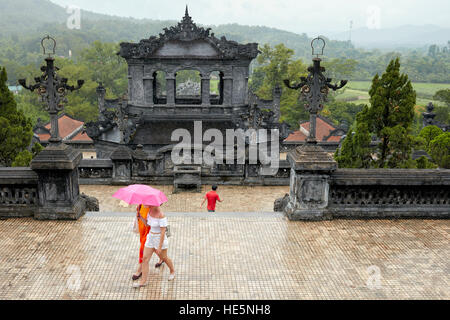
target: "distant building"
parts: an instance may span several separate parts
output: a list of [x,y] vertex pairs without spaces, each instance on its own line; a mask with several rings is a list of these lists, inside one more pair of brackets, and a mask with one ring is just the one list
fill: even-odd
[[[344,129],[336,126],[329,120],[319,115],[316,122],[316,137],[318,142],[334,142],[338,144],[346,133]],[[287,142],[305,142],[310,133],[309,131],[310,125],[310,121],[304,121],[300,123],[300,129],[290,134],[284,141]]]
[[[64,143],[68,144],[82,152],[84,158],[90,159],[92,158],[96,158],[96,153],[92,139],[87,134],[83,132],[84,128],[84,122],[75,119],[62,112],[58,118],[59,133]],[[37,123],[33,130],[34,136],[39,143],[44,146],[48,145],[48,140],[50,137],[50,122],[44,124],[39,118]]]
[[[329,119],[319,115],[318,114],[316,122],[316,138],[320,146],[329,153],[332,154],[336,151],[346,134],[347,129],[335,126]],[[310,121],[304,121],[300,123],[299,130],[292,132],[283,142],[280,148],[280,159],[285,160],[288,152],[296,147],[305,143],[310,133]]]

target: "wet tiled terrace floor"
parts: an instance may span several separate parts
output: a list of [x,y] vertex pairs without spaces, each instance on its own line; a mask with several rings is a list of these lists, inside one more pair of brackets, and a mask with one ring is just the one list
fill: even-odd
[[278,213],[167,213],[173,234],[169,239],[169,254],[175,263],[176,275],[175,281],[167,282],[168,268],[155,269],[156,257],[152,257],[149,286],[138,289],[132,288],[131,276],[136,267],[139,245],[137,235],[131,232],[132,213],[88,213],[77,221],[35,221],[31,219],[11,219],[0,222],[0,299],[367,299],[450,299],[450,223],[445,220],[339,220],[320,222],[290,222]]

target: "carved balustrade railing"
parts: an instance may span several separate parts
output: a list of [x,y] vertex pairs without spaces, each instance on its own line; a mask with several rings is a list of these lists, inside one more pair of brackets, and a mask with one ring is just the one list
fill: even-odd
[[33,216],[34,212],[37,208],[39,204],[38,183],[38,177],[36,173],[29,168],[0,168],[0,216],[5,217],[29,217]]
[[422,170],[400,169],[376,169],[372,170],[356,169],[339,169],[331,175],[328,199],[328,208],[334,217],[363,217],[371,216],[375,218],[392,217],[437,217],[450,216],[450,170]]
[[113,165],[111,160],[105,159],[95,159],[93,160],[82,160],[78,168],[79,172],[80,182],[82,183],[88,180],[95,181],[98,183],[109,183],[112,177],[113,173]]

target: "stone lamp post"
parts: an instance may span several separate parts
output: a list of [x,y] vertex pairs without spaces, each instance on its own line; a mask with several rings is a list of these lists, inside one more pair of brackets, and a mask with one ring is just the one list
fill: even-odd
[[63,110],[64,105],[67,101],[66,93],[81,89],[84,81],[79,79],[76,86],[67,85],[68,79],[60,77],[55,73],[58,69],[54,64],[54,58],[56,41],[48,35],[41,42],[45,56],[48,45],[53,46],[45,59],[46,65],[41,67],[42,75],[34,79],[36,84],[28,86],[25,79],[20,79],[19,83],[26,89],[37,92],[45,106],[45,110],[50,114],[51,124],[51,135],[48,146],[31,161],[31,169],[37,172],[39,179],[39,211],[34,218],[43,220],[56,219],[77,219],[85,212],[86,202],[79,194],[78,173],[78,166],[82,158],[82,154],[65,144],[59,134],[58,121],[58,113]]
[[337,165],[332,156],[327,153],[324,149],[317,144],[316,131],[316,119],[318,114],[323,108],[323,103],[327,101],[327,96],[330,88],[334,91],[346,86],[347,80],[341,80],[339,85],[335,84],[331,84],[332,79],[326,78],[323,74],[325,68],[320,65],[321,61],[318,55],[323,55],[323,50],[325,46],[325,42],[322,38],[318,37],[311,42],[312,52],[316,57],[312,59],[313,65],[308,68],[309,73],[307,77],[301,77],[299,84],[291,85],[290,80],[284,80],[285,85],[292,89],[300,90],[300,99],[305,102],[305,107],[310,114],[310,126],[309,135],[304,145],[300,146],[288,153],[287,158],[291,166],[291,176],[289,201],[283,210],[290,220],[320,220],[328,218],[327,210],[328,202],[329,179],[332,172],[337,169]]

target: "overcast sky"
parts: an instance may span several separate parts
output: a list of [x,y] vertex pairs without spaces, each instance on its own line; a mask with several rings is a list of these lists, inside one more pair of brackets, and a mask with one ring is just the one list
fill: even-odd
[[299,33],[317,34],[324,31],[331,32],[339,32],[348,30],[351,19],[355,30],[360,27],[381,28],[389,28],[407,24],[419,25],[432,24],[444,27],[450,27],[450,0],[315,0],[190,0],[126,0],[50,0],[62,6],[72,5],[86,10],[119,16],[167,20],[180,20],[184,13],[185,5],[188,5],[190,14],[196,23],[210,25],[233,23],[249,25],[263,25]]

